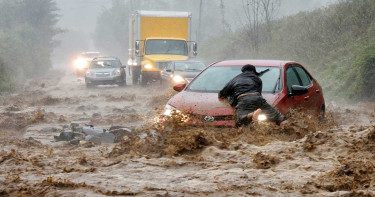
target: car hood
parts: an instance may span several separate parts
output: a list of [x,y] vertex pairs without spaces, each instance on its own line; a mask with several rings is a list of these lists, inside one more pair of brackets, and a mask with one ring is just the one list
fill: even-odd
[[[234,109],[226,102],[220,102],[218,99],[218,93],[203,93],[197,92],[183,91],[172,97],[167,104],[171,105],[181,111],[193,114],[205,115],[214,116],[220,116],[233,115]],[[278,94],[263,94],[263,96],[267,101],[269,103],[273,105],[277,98],[278,98]]]
[[179,75],[185,78],[194,78],[195,76],[201,72],[202,71],[192,71],[188,72],[184,71],[174,71],[174,75]]
[[113,71],[119,69],[117,68],[96,68],[94,69],[89,69],[89,71],[94,73],[105,72],[112,73]]

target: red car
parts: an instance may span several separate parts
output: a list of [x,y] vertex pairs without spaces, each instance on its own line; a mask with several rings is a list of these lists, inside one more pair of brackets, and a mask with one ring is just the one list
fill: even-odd
[[189,84],[181,84],[174,86],[174,90],[180,92],[170,99],[167,104],[164,115],[170,115],[171,111],[176,110],[180,113],[185,114],[191,114],[194,118],[189,120],[190,123],[195,124],[207,122],[214,126],[235,126],[234,113],[234,109],[227,103],[220,102],[218,99],[218,92],[224,87],[227,82],[240,73],[243,65],[250,64],[254,65],[259,73],[268,69],[264,74],[260,76],[263,82],[262,96],[271,104],[279,110],[284,115],[292,108],[301,108],[312,111],[318,115],[324,117],[325,105],[322,89],[318,83],[306,69],[299,63],[292,61],[266,60],[229,60],[227,61],[222,61],[212,64],[195,77]]

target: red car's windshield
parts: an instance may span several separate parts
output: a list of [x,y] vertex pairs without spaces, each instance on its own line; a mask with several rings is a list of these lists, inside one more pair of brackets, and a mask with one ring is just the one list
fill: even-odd
[[[203,92],[219,92],[230,80],[236,76],[241,73],[241,66],[212,66],[204,71],[195,79],[190,83],[187,89],[188,91]],[[263,83],[262,93],[272,93],[280,91],[280,68],[276,67],[256,67],[257,73],[268,69],[270,70],[266,72],[260,77]]]

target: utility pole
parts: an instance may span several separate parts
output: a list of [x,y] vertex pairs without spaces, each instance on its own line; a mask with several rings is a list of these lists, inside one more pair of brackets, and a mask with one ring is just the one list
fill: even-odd
[[198,43],[201,41],[201,24],[202,10],[202,6],[203,2],[202,1],[204,0],[200,0],[199,10],[199,14],[198,29],[196,35],[197,38],[196,39]]
[[220,0],[220,5],[222,20],[221,19],[222,25],[222,31],[223,33],[230,32],[231,30],[231,26],[226,22],[225,17],[225,9],[224,0]]

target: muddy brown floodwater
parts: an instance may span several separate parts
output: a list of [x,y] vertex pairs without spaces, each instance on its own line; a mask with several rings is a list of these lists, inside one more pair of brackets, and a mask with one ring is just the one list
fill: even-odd
[[[163,127],[152,124],[155,116],[174,92],[156,83],[146,87],[134,86],[130,85],[125,87],[105,86],[89,89],[72,74],[55,73],[47,78],[30,80],[24,87],[14,94],[1,98],[0,115],[0,196],[122,196],[126,195],[141,196],[344,196],[375,196],[375,103],[359,103],[346,106],[327,101],[328,109],[326,121],[320,122],[308,115],[290,116],[291,124],[284,128],[269,124],[257,124],[244,129],[201,127],[182,127],[174,120],[169,120]],[[92,125],[107,128],[114,126],[126,127],[140,135],[130,135],[122,137],[118,143],[96,143],[82,140],[76,145],[63,141],[56,142],[53,136],[58,136],[63,129],[68,127],[72,123]]]

